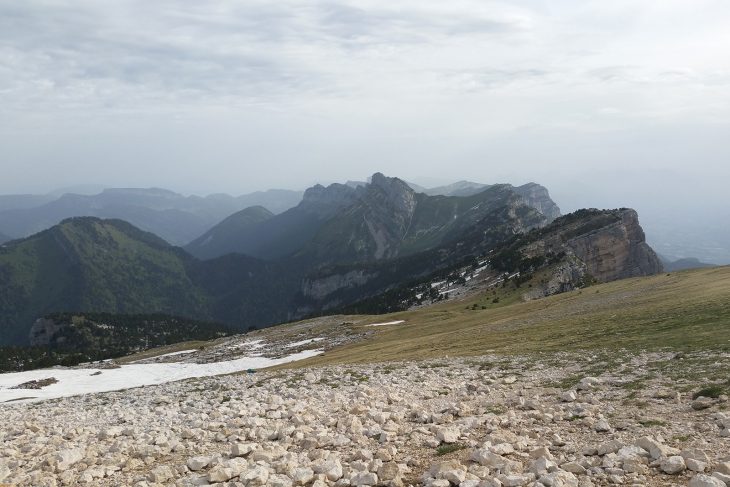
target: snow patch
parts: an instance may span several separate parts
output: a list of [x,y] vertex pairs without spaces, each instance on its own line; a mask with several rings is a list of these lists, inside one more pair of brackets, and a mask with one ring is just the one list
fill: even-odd
[[323,340],[325,339],[322,337],[317,337],[319,338],[314,338],[300,341],[291,343],[287,345],[286,344],[286,348],[292,348],[312,343]]
[[152,357],[150,358],[158,358],[174,356],[183,355],[196,352],[198,350],[192,349],[194,350],[186,350],[168,353]]
[[[271,359],[263,357],[245,357],[235,360],[204,364],[188,363],[171,363],[131,364],[112,369],[96,369],[92,368],[74,369],[55,368],[13,373],[0,374],[0,403],[11,401],[17,402],[36,401],[93,393],[113,391],[177,381],[190,378],[212,376],[268,367],[304,359],[321,354],[323,350],[307,350],[277,359]],[[43,379],[54,376],[59,382],[37,390],[15,389],[10,388],[29,381]],[[29,398],[22,401],[14,401],[22,398]]]
[[396,321],[395,321],[380,323],[371,324],[367,325],[372,327],[383,326],[393,325],[400,324],[405,322],[405,320],[398,320]]

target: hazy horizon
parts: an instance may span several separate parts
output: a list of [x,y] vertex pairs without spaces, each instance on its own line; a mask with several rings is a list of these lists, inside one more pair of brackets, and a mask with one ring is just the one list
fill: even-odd
[[635,207],[649,230],[665,239],[689,234],[694,238],[708,238],[730,262],[730,231],[721,228],[730,219],[727,183],[730,179],[730,30],[730,3],[718,0],[629,2],[522,0],[511,2],[464,0],[450,3],[408,0],[397,4],[380,0],[191,3],[172,0],[149,2],[125,0],[111,4],[82,0],[33,0],[0,4],[0,171],[0,193],[42,193],[78,183],[119,187],[162,187],[185,193],[244,193],[271,188],[303,189],[315,183],[361,179],[377,171],[420,183],[465,180],[519,184],[532,181],[545,185],[564,212],[583,207]]

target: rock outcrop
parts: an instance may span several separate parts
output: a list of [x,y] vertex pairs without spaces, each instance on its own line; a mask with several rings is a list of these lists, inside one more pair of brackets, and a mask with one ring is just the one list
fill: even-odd
[[323,218],[330,216],[339,210],[347,207],[355,202],[361,193],[360,188],[354,188],[348,185],[336,183],[326,186],[318,184],[307,189],[300,204],[301,208],[309,211],[313,211],[317,213]]
[[541,213],[551,222],[562,215],[556,203],[550,197],[547,188],[536,183],[531,182],[513,189],[515,193],[521,196],[525,203],[529,206],[535,209]]
[[594,282],[608,282],[625,278],[654,275],[663,271],[662,263],[652,248],[646,243],[643,230],[639,224],[637,212],[631,209],[605,210],[590,209],[578,211],[558,219],[537,235],[527,235],[516,250],[524,257],[530,259],[541,259],[548,262],[559,261],[552,267],[552,272],[542,285],[535,287],[524,295],[524,299],[533,299],[572,290]]
[[652,275],[662,272],[663,267],[659,258],[652,248],[646,243],[644,231],[639,224],[637,212],[631,209],[624,209],[619,212],[619,221],[583,235],[578,236],[567,241],[566,246],[571,249],[575,256],[585,264],[587,272],[594,278],[602,282],[606,282],[624,278]]

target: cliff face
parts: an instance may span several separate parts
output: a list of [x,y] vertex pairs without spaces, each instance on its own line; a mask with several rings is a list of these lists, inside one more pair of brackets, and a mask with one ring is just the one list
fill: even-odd
[[338,211],[354,203],[358,198],[361,193],[358,189],[342,184],[335,183],[325,187],[319,184],[309,188],[305,192],[300,206],[303,210],[317,213],[323,218],[327,218],[334,214]]
[[364,199],[365,205],[363,218],[371,241],[374,245],[374,251],[372,255],[376,260],[393,257],[397,254],[399,245],[403,239],[411,223],[416,207],[415,193],[406,183],[396,178],[387,178],[379,172],[372,176],[371,184],[368,190],[368,197]]
[[524,299],[533,299],[576,289],[594,281],[607,282],[625,278],[653,275],[664,271],[659,257],[645,241],[645,235],[639,223],[636,211],[629,209],[604,211],[592,210],[581,210],[556,221],[538,238],[521,247],[520,251],[525,257],[534,258],[540,256],[562,256],[543,285],[534,288],[524,295]]
[[525,204],[535,209],[541,213],[551,222],[561,215],[560,210],[556,203],[550,198],[548,190],[544,187],[535,183],[530,183],[514,188],[514,192],[521,196]]
[[636,211],[629,209],[619,211],[619,221],[595,231],[569,239],[565,245],[585,264],[587,272],[596,279],[603,282],[626,278],[652,275],[664,271],[660,260],[654,250],[645,242],[645,235],[639,223]]

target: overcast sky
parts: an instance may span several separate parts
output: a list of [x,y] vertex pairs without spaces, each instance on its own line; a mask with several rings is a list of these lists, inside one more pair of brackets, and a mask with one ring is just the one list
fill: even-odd
[[502,2],[483,0],[276,1],[0,0],[0,193],[41,192],[68,185],[159,186],[183,192],[245,192],[273,187],[303,188],[315,182],[363,179],[376,170],[424,184],[467,179],[488,183],[537,181],[549,187],[558,203],[567,211],[581,206],[636,206],[648,213],[684,205],[730,207],[727,187],[730,175],[730,5],[727,0],[521,0]]

